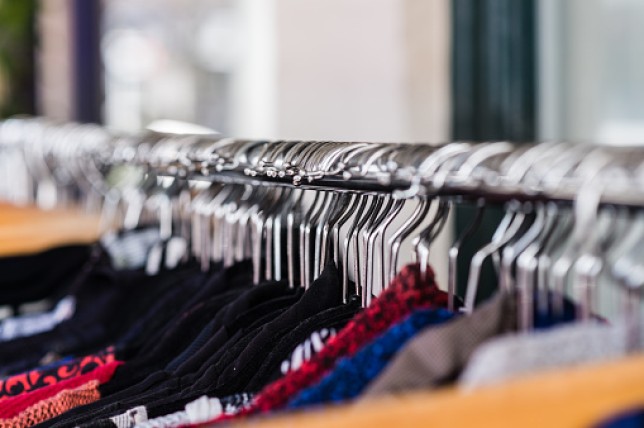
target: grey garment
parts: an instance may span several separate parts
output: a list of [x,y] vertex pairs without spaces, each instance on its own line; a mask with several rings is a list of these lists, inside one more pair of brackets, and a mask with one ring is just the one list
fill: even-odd
[[628,353],[632,337],[632,331],[624,321],[611,325],[601,324],[597,322],[584,322],[555,328],[551,330],[524,335],[511,335],[495,339],[478,348],[459,381],[460,387],[469,389],[501,382],[511,378],[550,369],[565,368],[580,364],[605,361],[622,357]]
[[437,387],[456,378],[466,365],[471,355],[479,345],[493,337],[517,330],[517,300],[513,294],[499,293],[476,309],[468,316],[461,317],[440,326],[429,328],[420,333],[405,345],[383,371],[368,385],[362,397],[371,397],[416,389],[427,389]]

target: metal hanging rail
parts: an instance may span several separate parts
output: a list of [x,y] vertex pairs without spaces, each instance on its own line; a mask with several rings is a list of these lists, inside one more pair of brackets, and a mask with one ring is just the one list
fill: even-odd
[[[158,174],[196,180],[289,186],[311,189],[356,192],[390,193],[400,198],[448,195],[503,201],[512,199],[574,201],[584,189],[599,192],[602,203],[636,206],[644,206],[644,148],[586,145],[568,143],[516,144],[508,142],[475,143],[457,142],[439,145],[399,143],[246,140],[199,135],[175,135],[148,133],[138,136],[113,134],[96,125],[57,124],[36,118],[14,118],[0,123],[0,150],[17,150],[23,154],[27,165],[45,164],[54,177],[81,176],[115,165],[134,164],[153,170]],[[88,163],[97,167],[89,170]]]

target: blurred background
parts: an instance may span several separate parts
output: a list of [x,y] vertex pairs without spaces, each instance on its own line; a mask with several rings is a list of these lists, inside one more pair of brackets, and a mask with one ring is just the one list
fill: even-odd
[[[37,114],[57,119],[100,123],[119,131],[139,131],[155,120],[181,120],[212,128],[228,136],[257,138],[392,141],[504,140],[527,141],[552,139],[611,144],[637,144],[644,141],[644,42],[644,2],[638,0],[105,0],[0,0],[0,115]],[[472,213],[462,207],[455,215],[453,231],[463,230]],[[498,221],[498,213],[491,212],[485,220],[491,233]],[[482,235],[472,250],[489,239]],[[182,131],[170,122],[168,130]]]
[[243,137],[433,141],[456,139],[571,139],[578,141],[636,145],[644,133],[643,81],[644,63],[644,3],[637,0],[102,0],[0,0],[0,114],[35,113],[59,119],[98,122],[117,129],[135,131],[158,119],[179,119],[214,128],[225,134]]

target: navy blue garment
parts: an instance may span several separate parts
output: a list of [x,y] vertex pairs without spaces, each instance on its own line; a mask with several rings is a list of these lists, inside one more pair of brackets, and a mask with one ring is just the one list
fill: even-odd
[[384,369],[391,359],[405,343],[419,332],[429,326],[438,325],[450,320],[456,314],[444,309],[426,309],[415,311],[404,320],[392,326],[384,333],[351,357],[341,359],[333,370],[321,379],[319,383],[302,391],[288,403],[287,408],[294,409],[312,405],[333,402],[340,402],[357,397],[370,382]]
[[639,428],[644,427],[644,410],[637,410],[622,414],[609,420],[603,422],[596,427],[598,428]]
[[549,292],[544,300],[548,304],[544,306],[541,306],[539,297],[537,293],[535,293],[533,301],[534,318],[533,322],[534,328],[539,330],[544,329],[548,329],[555,326],[575,321],[577,319],[578,307],[570,299],[566,297],[563,299],[562,312],[558,314],[553,307],[554,294]]

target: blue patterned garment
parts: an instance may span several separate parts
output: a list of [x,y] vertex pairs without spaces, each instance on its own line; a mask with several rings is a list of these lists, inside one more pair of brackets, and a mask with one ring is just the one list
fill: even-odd
[[387,331],[356,353],[353,357],[340,359],[333,370],[320,380],[320,382],[302,391],[288,403],[287,408],[294,409],[324,403],[345,401],[357,397],[369,383],[384,369],[391,359],[406,342],[419,332],[429,326],[441,324],[451,319],[456,314],[444,309],[426,309],[415,311],[404,320],[390,327]]

